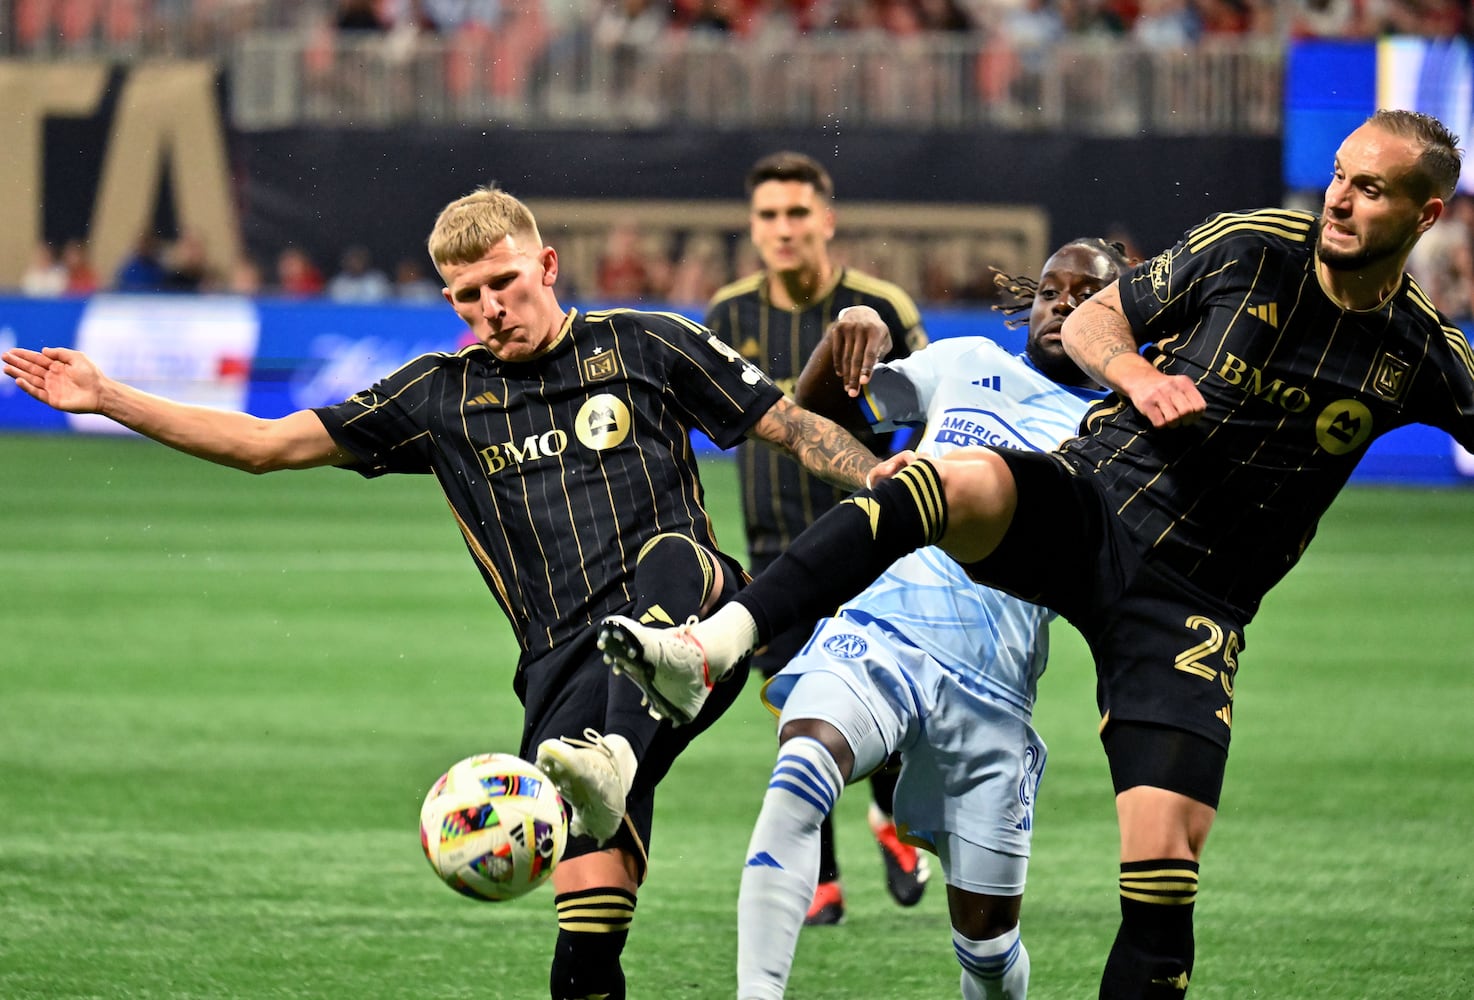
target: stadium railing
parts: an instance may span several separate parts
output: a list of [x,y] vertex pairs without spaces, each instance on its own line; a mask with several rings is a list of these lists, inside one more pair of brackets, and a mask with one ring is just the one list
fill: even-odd
[[308,37],[297,31],[251,31],[237,40],[230,62],[232,122],[242,129],[504,122],[518,125],[606,127],[669,125],[955,128],[1000,127],[1108,136],[1155,134],[1277,134],[1281,121],[1283,45],[1272,39],[1209,40],[1190,51],[1157,50],[1114,39],[1078,39],[1040,50],[993,49],[971,36],[808,36],[742,45],[701,34],[671,34],[651,46],[603,45],[587,34],[574,34],[537,49],[516,38],[485,37],[476,45],[437,36]]
[[159,56],[216,59],[226,71],[234,127],[248,129],[486,123],[607,128],[654,125],[957,128],[998,127],[1107,136],[1149,134],[1278,134],[1286,40],[1272,36],[1211,36],[1184,50],[1156,49],[1120,37],[1073,37],[1046,48],[1014,48],[983,31],[902,36],[854,31],[751,38],[669,29],[644,42],[615,37],[584,23],[555,28],[530,5],[505,7],[495,30],[472,26],[440,34],[405,29],[371,32],[335,30],[332,0],[212,0],[196,3],[60,3],[53,0],[12,0],[8,18],[0,12],[0,56],[35,60],[99,58],[122,62]]

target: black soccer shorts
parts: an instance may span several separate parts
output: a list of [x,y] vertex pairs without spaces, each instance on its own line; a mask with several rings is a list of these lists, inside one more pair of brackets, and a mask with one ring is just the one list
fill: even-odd
[[[1019,498],[1014,519],[1000,546],[989,557],[966,567],[975,579],[1056,610],[1082,633],[1095,660],[1102,734],[1116,723],[1138,723],[1196,734],[1226,751],[1230,741],[1234,686],[1244,633],[1240,614],[1205,593],[1173,569],[1149,561],[1147,544],[1133,538],[1087,477],[1077,475],[1052,455],[999,449],[1015,478]],[[1202,774],[1188,765],[1179,781],[1163,775],[1172,784],[1206,790]]]

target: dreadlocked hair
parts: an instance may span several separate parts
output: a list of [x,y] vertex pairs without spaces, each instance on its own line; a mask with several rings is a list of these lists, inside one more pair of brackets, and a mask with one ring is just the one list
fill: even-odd
[[[1029,313],[1038,290],[1037,279],[1027,276],[1009,275],[995,267],[991,267],[994,286],[1012,297],[1013,301],[994,304],[991,308],[1006,315],[1005,326],[1009,329],[1015,329],[1027,325]],[[1062,245],[1056,252],[1072,246],[1082,246],[1104,253],[1123,272],[1138,262],[1128,256],[1124,244],[1098,237],[1080,237]]]

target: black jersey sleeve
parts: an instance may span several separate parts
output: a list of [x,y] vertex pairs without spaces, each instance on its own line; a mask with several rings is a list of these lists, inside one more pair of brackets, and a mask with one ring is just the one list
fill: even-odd
[[434,405],[445,355],[429,354],[416,358],[374,385],[337,404],[314,409],[336,443],[353,454],[357,460],[350,468],[369,478],[389,473],[430,473],[432,469],[429,413]]
[[666,360],[666,394],[674,408],[686,414],[691,423],[724,449],[739,443],[755,423],[783,396],[781,390],[760,370],[710,330],[678,314],[646,314],[646,332],[660,344]]
[[1222,297],[1250,288],[1266,276],[1249,273],[1233,265],[1252,256],[1257,257],[1267,242],[1287,247],[1307,247],[1314,237],[1316,220],[1309,213],[1277,209],[1217,213],[1187,232],[1174,246],[1137,266],[1118,281],[1123,311],[1141,345],[1181,331],[1201,319],[1210,296]]

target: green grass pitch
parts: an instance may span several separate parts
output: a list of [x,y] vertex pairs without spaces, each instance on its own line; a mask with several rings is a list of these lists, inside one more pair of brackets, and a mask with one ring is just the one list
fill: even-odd
[[[429,479],[367,481],[332,469],[251,479],[136,440],[59,437],[0,437],[0,622],[0,998],[542,998],[555,921],[548,889],[509,905],[474,904],[439,885],[421,856],[416,829],[420,797],[445,765],[472,752],[516,748],[519,713],[510,690],[514,643]],[[1221,814],[1203,859],[1195,999],[1474,997],[1474,496],[1468,491],[1348,490],[1301,565],[1264,605],[1240,664],[1235,742]],[[751,688],[737,708],[687,754],[663,788],[650,868],[625,961],[632,998],[716,998],[733,996],[737,876],[773,755],[772,724]],[[1061,625],[1036,722],[1050,745],[1024,922],[1037,1000],[1091,997],[1116,925],[1116,840],[1110,786],[1095,734],[1092,674],[1077,636]],[[886,899],[859,787],[840,801],[838,836],[850,912],[846,925],[804,932],[789,995],[799,998],[955,997],[957,978],[939,885],[912,911]],[[741,550],[730,464],[709,462],[709,500],[729,549]]]

